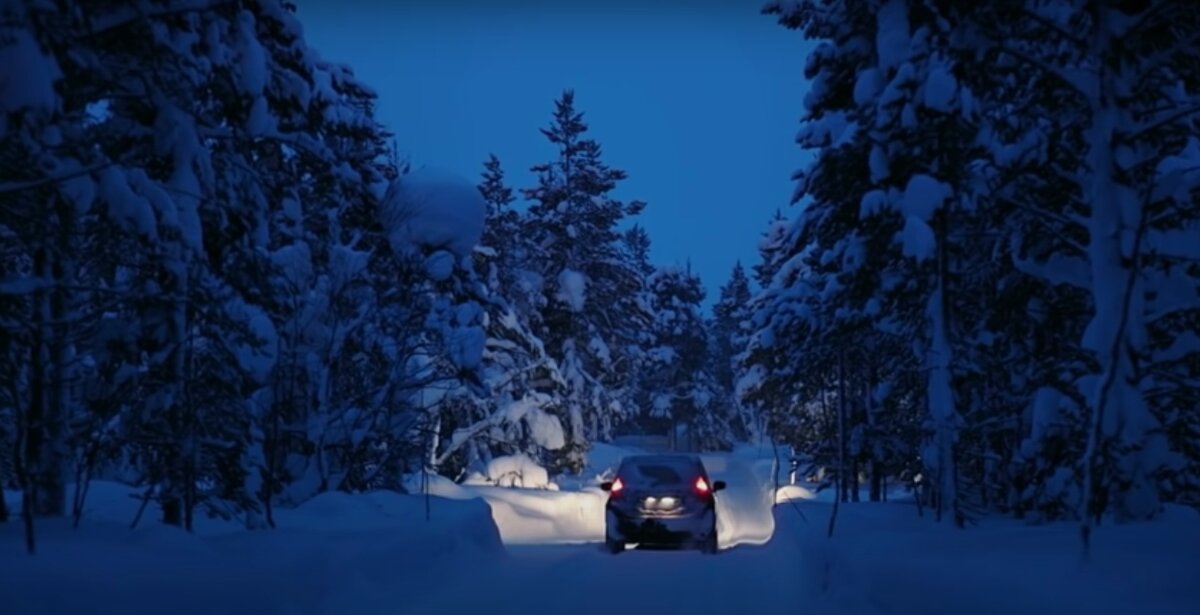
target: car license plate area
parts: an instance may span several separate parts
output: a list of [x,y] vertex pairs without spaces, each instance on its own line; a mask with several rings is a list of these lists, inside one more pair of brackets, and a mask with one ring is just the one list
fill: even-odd
[[653,515],[666,515],[680,512],[683,503],[681,497],[674,495],[665,495],[661,496],[646,496],[642,498],[640,509],[643,513]]

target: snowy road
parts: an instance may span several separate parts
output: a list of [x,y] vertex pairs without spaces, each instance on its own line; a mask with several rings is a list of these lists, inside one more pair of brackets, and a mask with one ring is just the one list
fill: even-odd
[[554,545],[509,545],[507,563],[499,570],[464,571],[465,578],[449,592],[437,592],[417,600],[407,612],[429,614],[477,612],[526,614],[548,613],[548,605],[556,605],[556,612],[577,614],[604,613],[723,612],[796,613],[796,598],[784,596],[802,572],[798,544],[775,534],[769,462],[717,455],[703,457],[712,478],[725,480],[729,486],[718,502],[719,533],[724,550],[715,557],[696,552],[631,550],[615,556],[604,552],[598,544]]
[[510,548],[510,562],[500,571],[487,571],[482,577],[461,583],[454,592],[417,601],[405,612],[427,614],[486,612],[490,614],[526,614],[549,613],[552,604],[556,612],[576,614],[647,613],[796,613],[795,601],[781,598],[800,572],[796,551],[766,547],[737,547],[714,557],[690,552],[656,551],[631,551],[614,557],[591,545],[563,545],[559,546],[519,546]]

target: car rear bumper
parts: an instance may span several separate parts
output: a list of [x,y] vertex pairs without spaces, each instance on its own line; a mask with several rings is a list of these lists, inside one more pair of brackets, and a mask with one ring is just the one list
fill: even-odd
[[654,517],[628,513],[609,506],[606,512],[606,532],[608,541],[645,544],[666,545],[680,545],[706,540],[715,530],[715,511],[710,507],[690,515],[674,517]]

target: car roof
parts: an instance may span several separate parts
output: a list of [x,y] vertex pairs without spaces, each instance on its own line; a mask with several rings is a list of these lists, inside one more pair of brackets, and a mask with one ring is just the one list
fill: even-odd
[[682,463],[703,465],[699,456],[686,454],[639,454],[637,455],[630,455],[622,458],[620,463],[659,463],[678,464]]

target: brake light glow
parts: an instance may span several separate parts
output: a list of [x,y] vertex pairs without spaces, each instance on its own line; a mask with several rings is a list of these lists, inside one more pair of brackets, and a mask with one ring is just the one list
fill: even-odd
[[623,483],[619,477],[612,482],[610,491],[612,495],[616,495],[620,493],[624,488]]
[[694,485],[695,490],[702,495],[710,493],[710,487],[703,477],[698,477]]

